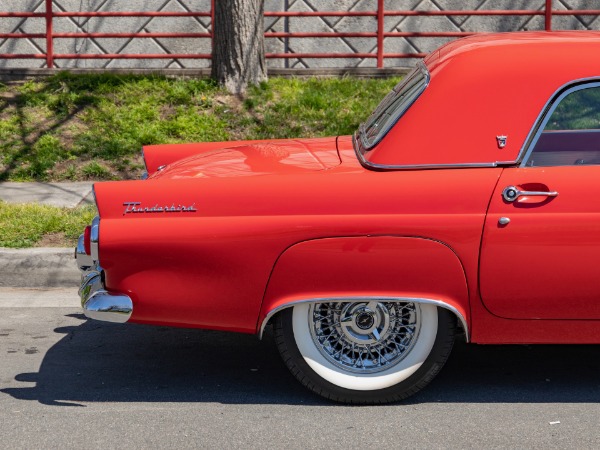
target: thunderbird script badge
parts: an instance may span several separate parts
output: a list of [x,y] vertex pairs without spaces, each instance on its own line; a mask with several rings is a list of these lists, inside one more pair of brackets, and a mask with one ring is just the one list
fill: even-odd
[[124,215],[132,213],[173,213],[196,212],[195,202],[188,206],[179,204],[175,205],[176,204],[161,206],[158,204],[151,206],[141,206],[141,202],[124,202],[123,205],[125,208],[123,214]]

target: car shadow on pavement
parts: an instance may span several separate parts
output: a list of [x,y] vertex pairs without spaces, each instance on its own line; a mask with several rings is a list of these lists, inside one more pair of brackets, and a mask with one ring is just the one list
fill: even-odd
[[[34,387],[5,388],[0,391],[17,399],[38,401],[42,404],[77,407],[89,402],[214,402],[226,404],[270,404],[327,405],[331,403],[312,394],[301,386],[286,369],[269,332],[261,342],[254,336],[220,332],[127,324],[119,325],[87,321],[80,315],[69,316],[82,321],[80,325],[58,328],[53,331],[65,335],[48,350],[37,373],[21,373],[15,377],[18,382],[35,383]],[[426,389],[404,402],[410,404],[436,402],[467,403],[555,403],[600,402],[600,346],[482,346],[457,343],[445,368]]]

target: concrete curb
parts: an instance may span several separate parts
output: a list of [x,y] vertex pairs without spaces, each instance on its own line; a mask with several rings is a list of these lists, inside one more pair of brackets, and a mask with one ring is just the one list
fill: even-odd
[[[0,247],[0,288],[79,288],[81,278],[74,259],[74,250],[70,248],[39,248],[13,249]],[[25,203],[32,202],[54,206],[71,208],[84,204],[93,203],[92,192],[92,182],[45,183],[38,182],[0,182],[0,199],[9,203]]]
[[0,287],[41,288],[74,287],[79,287],[81,277],[74,259],[74,250],[67,248],[42,248],[18,249],[0,248]]

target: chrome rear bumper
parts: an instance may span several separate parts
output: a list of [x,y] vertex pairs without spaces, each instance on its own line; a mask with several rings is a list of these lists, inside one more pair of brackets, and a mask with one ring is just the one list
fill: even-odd
[[83,245],[83,236],[81,236],[75,251],[75,256],[79,270],[82,272],[82,279],[79,293],[84,314],[91,319],[116,323],[125,323],[130,319],[133,309],[133,304],[131,298],[125,294],[115,293],[111,293],[106,290],[103,279],[103,270],[93,258],[86,254]]
[[84,274],[91,269],[93,265],[93,261],[91,256],[85,253],[84,238],[82,234],[78,240],[77,246],[75,249],[75,257],[78,269]]

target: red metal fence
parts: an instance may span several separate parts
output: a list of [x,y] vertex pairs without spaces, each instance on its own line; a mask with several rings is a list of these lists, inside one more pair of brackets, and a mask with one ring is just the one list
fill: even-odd
[[[553,8],[553,0],[545,0],[544,8],[537,10],[445,10],[437,11],[409,10],[384,10],[384,0],[378,0],[376,11],[322,11],[300,12],[265,12],[265,17],[371,17],[376,18],[376,31],[354,32],[265,32],[265,38],[310,38],[314,39],[333,38],[374,38],[376,42],[376,53],[267,53],[266,58],[368,58],[377,59],[377,68],[383,68],[385,58],[423,58],[425,53],[386,53],[384,47],[384,38],[416,37],[423,38],[458,38],[478,33],[461,31],[445,32],[422,31],[418,32],[385,31],[384,24],[385,17],[400,16],[406,17],[418,16],[545,16],[545,30],[551,30],[553,16],[579,16],[600,15],[600,9],[572,10],[559,10]],[[103,33],[93,32],[69,33],[52,31],[54,18],[99,17],[211,17],[211,25],[215,0],[211,2],[211,11],[199,12],[71,12],[53,11],[53,0],[45,0],[45,12],[0,12],[0,18],[45,18],[45,33],[0,33],[0,39],[46,39],[46,53],[28,54],[0,54],[0,59],[45,59],[48,68],[55,68],[54,60],[97,59],[211,59],[211,54],[179,53],[150,54],[109,54],[63,54],[54,52],[54,40],[69,38],[201,38],[212,39],[212,32],[202,33],[169,33],[149,32],[127,33]]]

